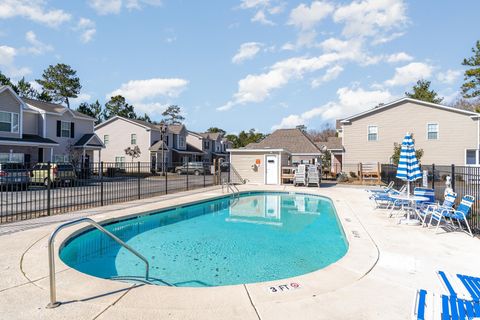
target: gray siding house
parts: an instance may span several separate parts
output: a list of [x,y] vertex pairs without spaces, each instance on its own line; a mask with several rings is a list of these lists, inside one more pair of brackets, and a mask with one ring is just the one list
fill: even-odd
[[409,98],[404,98],[340,120],[339,135],[342,139],[343,153],[343,167],[361,162],[371,162],[390,163],[393,152],[394,143],[401,143],[406,133],[413,133],[416,149],[423,149],[424,153],[421,162],[427,164],[449,165],[450,164],[476,166],[480,165],[479,149],[480,143],[480,114],[474,112],[426,102]]
[[129,147],[138,146],[140,150],[140,156],[133,161],[150,162],[152,170],[161,170],[162,154],[163,152],[164,162],[168,169],[183,163],[193,161],[201,161],[204,155],[203,151],[187,143],[187,130],[184,125],[168,125],[162,144],[162,134],[159,125],[140,120],[131,119],[115,116],[100,124],[95,127],[95,131],[105,145],[105,149],[102,156],[103,161],[119,163],[119,164],[132,161],[125,153],[125,149]]
[[87,163],[93,159],[94,150],[100,154],[103,144],[94,133],[93,127],[95,119],[83,114],[60,105],[26,98],[20,98],[9,86],[1,86],[0,91],[0,162],[21,162],[30,163],[51,161],[56,162],[68,162]]

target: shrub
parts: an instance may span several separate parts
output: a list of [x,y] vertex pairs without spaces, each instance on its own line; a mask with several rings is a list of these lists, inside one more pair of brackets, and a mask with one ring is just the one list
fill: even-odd
[[355,178],[353,179],[357,178],[357,174],[354,172],[352,171],[348,174],[350,174],[350,177]]

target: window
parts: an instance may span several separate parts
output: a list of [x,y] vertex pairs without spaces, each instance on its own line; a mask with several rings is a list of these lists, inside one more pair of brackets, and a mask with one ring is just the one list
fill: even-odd
[[71,138],[71,122],[66,122],[62,121],[61,124],[61,137]]
[[109,135],[104,135],[104,144],[107,145],[109,144]]
[[24,161],[24,154],[22,153],[0,153],[0,163],[11,162],[19,163],[23,163]]
[[477,165],[479,164],[478,159],[478,150],[473,149],[470,149],[466,150],[466,158],[465,156],[466,165]]
[[125,157],[123,156],[116,156],[115,159],[115,166],[118,168],[124,169],[125,167]]
[[427,124],[427,139],[430,140],[437,140],[438,138],[438,124],[434,123],[431,123]]
[[209,146],[209,141],[208,140],[204,140],[204,149],[209,149],[210,145]]
[[0,131],[5,132],[18,133],[19,131],[19,114],[17,113],[4,112],[0,112]]
[[378,127],[376,126],[368,126],[368,141],[377,141],[378,139]]
[[69,155],[60,155],[56,154],[58,155],[54,155],[54,157],[53,161],[56,163],[68,163],[69,161]]
[[137,143],[137,135],[135,134],[131,134],[131,143],[132,145],[136,145]]
[[185,148],[185,137],[179,135],[178,138],[177,143],[178,141],[178,147],[181,148]]

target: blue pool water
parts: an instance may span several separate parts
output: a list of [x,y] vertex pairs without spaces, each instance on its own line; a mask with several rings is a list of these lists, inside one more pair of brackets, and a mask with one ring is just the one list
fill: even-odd
[[[104,226],[143,255],[150,261],[150,282],[160,285],[182,286],[193,287],[230,285],[266,281],[291,277],[311,272],[323,268],[344,256],[349,246],[339,223],[332,202],[324,197],[300,194],[255,192],[242,194],[238,200],[227,197],[116,222]],[[87,274],[103,278],[134,280],[144,277],[145,269],[142,261],[102,233],[95,229],[83,233],[67,241],[60,251],[61,259],[69,266]]]

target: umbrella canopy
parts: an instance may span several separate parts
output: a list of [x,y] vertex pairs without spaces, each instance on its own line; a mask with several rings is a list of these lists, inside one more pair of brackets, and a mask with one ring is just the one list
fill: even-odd
[[414,144],[412,139],[411,134],[407,133],[401,145],[400,157],[396,177],[407,182],[414,181],[423,177],[419,167],[418,160],[415,153]]

